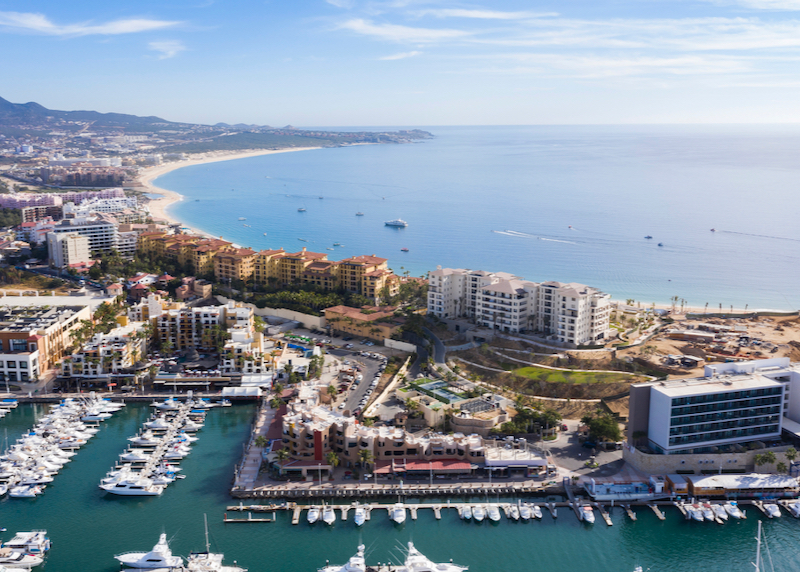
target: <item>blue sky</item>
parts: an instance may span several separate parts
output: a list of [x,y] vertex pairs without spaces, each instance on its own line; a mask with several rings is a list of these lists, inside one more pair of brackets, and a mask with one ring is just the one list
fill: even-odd
[[111,2],[97,0],[0,2],[1,96],[13,102],[35,101],[53,109],[90,109],[159,116],[176,121],[319,126],[665,123],[800,123],[800,0],[599,0],[447,2],[428,0],[210,0]]

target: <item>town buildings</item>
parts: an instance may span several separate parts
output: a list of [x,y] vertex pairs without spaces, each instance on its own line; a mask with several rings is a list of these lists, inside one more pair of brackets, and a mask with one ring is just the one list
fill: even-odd
[[57,268],[65,268],[76,265],[82,265],[91,261],[91,255],[89,238],[76,233],[53,233],[47,234],[48,249],[51,266]]
[[335,331],[344,332],[355,336],[368,338],[381,341],[390,338],[399,331],[405,320],[394,315],[396,308],[391,306],[381,307],[366,307],[359,309],[346,306],[335,306],[324,310],[325,318],[327,322]]
[[703,377],[631,385],[628,442],[640,442],[645,436],[651,450],[666,455],[716,452],[725,447],[735,450],[744,443],[779,439],[784,431],[800,437],[800,366],[790,363],[789,357],[745,362],[706,365]]
[[428,312],[442,319],[468,318],[480,326],[507,333],[537,333],[554,341],[573,346],[601,343],[607,337],[610,317],[610,295],[582,284],[553,282],[535,283],[507,273],[495,273],[440,267],[429,273]]
[[16,307],[0,307],[0,381],[17,381],[24,382],[37,379],[63,357],[65,350],[72,344],[70,333],[80,326],[80,322],[92,318],[88,306],[18,306]]
[[49,234],[76,234],[87,237],[89,241],[89,249],[92,254],[108,253],[119,248],[119,239],[116,221],[108,214],[97,214],[84,217],[78,217],[70,219],[65,219],[56,224]]
[[143,322],[133,322],[116,327],[108,333],[97,333],[77,351],[70,356],[65,358],[62,363],[62,374],[68,377],[91,378],[105,378],[109,379],[122,375],[130,375],[132,368],[136,362],[146,356],[146,350],[148,337]]

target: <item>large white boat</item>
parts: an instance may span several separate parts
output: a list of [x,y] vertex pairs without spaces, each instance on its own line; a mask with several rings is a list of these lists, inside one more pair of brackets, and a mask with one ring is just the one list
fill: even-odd
[[779,507],[776,503],[773,502],[763,503],[764,510],[769,518],[773,518],[780,517],[781,515]]
[[346,564],[342,565],[327,565],[317,571],[319,572],[366,572],[367,569],[364,556],[365,550],[365,546],[362,544],[358,546],[356,555],[352,556]]
[[691,505],[685,505],[685,509],[686,511],[692,519],[701,522],[704,520],[703,512],[701,506],[696,504]]
[[719,519],[726,521],[728,520],[728,514],[724,508],[721,504],[710,504],[711,508],[713,511],[715,516]]
[[469,505],[465,505],[462,509],[462,515],[461,515],[464,520],[471,520],[472,516],[472,510],[470,506]]
[[336,520],[336,516],[333,508],[329,505],[325,505],[322,512],[322,520],[328,525],[333,525]]
[[796,518],[800,518],[800,500],[795,500],[787,503],[785,507],[790,513],[790,514]]
[[499,507],[495,504],[489,504],[487,508],[487,515],[490,520],[494,522],[498,522],[501,517]]
[[722,506],[728,514],[732,517],[736,519],[740,519],[744,516],[736,501],[729,501]]
[[384,225],[388,226],[395,227],[407,227],[408,223],[405,221],[401,219],[393,219],[395,220],[385,221]]
[[23,550],[16,550],[9,547],[2,547],[0,550],[0,566],[5,566],[12,569],[30,569],[43,563],[43,557],[27,553]]
[[366,519],[366,511],[364,507],[356,506],[354,514],[354,521],[357,526],[362,526]]
[[540,506],[536,505],[533,505],[531,511],[532,509],[532,514],[534,518],[538,519],[542,519],[543,518],[543,514]]
[[206,551],[191,553],[188,557],[185,572],[247,572],[247,569],[236,566],[229,566],[223,565],[224,554],[220,553],[214,553],[210,552],[210,545],[208,535],[207,517],[204,514],[205,536],[205,541]]
[[320,511],[319,507],[313,506],[309,510],[307,516],[307,520],[309,524],[313,524],[319,519],[320,515]]
[[715,521],[716,517],[709,503],[704,503],[706,504],[701,505],[701,509],[704,519],[710,521]]
[[134,475],[130,478],[126,478],[114,483],[101,484],[100,488],[109,493],[122,496],[157,496],[161,494],[166,486],[162,485],[155,485],[150,478],[138,478]]
[[17,532],[13,538],[3,543],[2,546],[35,554],[42,554],[46,552],[50,549],[51,544],[50,540],[47,536],[46,530],[38,530],[27,532]]
[[477,505],[472,508],[472,515],[475,521],[479,522],[483,521],[486,515],[486,511],[482,505]]
[[414,546],[412,542],[409,542],[405,560],[403,565],[397,569],[397,572],[465,572],[469,567],[457,565],[452,563],[435,563],[419,552]]
[[595,522],[595,517],[593,509],[590,505],[585,505],[580,508],[583,521],[591,524]]
[[520,513],[519,508],[515,505],[511,505],[508,510],[508,514],[511,519],[514,520],[519,520],[520,518]]
[[21,486],[15,486],[11,488],[8,493],[9,497],[16,498],[33,498],[42,493],[43,491],[41,486],[37,485],[23,485]]
[[178,556],[174,556],[169,548],[166,534],[162,533],[159,537],[158,541],[151,551],[147,552],[132,552],[116,555],[115,557],[122,565],[138,569],[147,569],[170,568],[181,567],[183,564],[183,559]]
[[526,521],[530,519],[532,515],[532,513],[529,505],[522,503],[519,508],[519,515],[521,519]]
[[390,519],[397,524],[401,524],[405,522],[406,518],[406,511],[405,506],[401,503],[396,503],[389,511]]

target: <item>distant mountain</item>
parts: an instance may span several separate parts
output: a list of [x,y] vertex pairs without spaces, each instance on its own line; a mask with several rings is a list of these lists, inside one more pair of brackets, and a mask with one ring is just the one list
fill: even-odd
[[94,111],[60,111],[48,109],[37,103],[33,102],[22,104],[14,104],[0,97],[0,124],[6,125],[15,124],[54,124],[60,121],[71,121],[90,122],[97,127],[139,127],[157,125],[186,125],[165,120],[155,116],[143,117],[128,114],[112,113],[101,113]]

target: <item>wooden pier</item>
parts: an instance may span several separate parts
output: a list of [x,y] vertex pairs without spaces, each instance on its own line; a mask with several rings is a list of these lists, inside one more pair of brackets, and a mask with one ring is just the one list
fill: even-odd
[[630,519],[635,522],[637,519],[636,513],[633,511],[630,505],[624,504],[625,505],[621,505],[627,514]]
[[258,517],[260,518],[253,518],[251,513],[248,512],[247,518],[229,518],[225,512],[223,521],[226,523],[238,523],[261,522],[274,522],[276,519],[276,517],[268,518]]
[[652,503],[648,503],[647,506],[649,506],[660,520],[664,521],[666,517],[665,516],[662,511],[658,508],[658,506]]
[[607,512],[601,504],[597,503],[592,504],[597,508],[601,515],[604,520],[609,527],[613,525],[609,512]]

